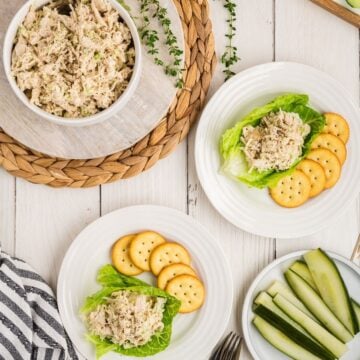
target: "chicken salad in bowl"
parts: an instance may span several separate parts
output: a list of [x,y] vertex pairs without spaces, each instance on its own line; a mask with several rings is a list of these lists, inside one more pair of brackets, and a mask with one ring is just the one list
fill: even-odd
[[26,3],[17,14],[10,25],[5,39],[4,50],[4,65],[8,79],[13,89],[23,103],[43,118],[61,125],[88,125],[104,120],[122,108],[134,92],[140,76],[140,67],[141,57],[140,42],[136,27],[128,13],[114,0],[94,0],[44,1],[40,0]]

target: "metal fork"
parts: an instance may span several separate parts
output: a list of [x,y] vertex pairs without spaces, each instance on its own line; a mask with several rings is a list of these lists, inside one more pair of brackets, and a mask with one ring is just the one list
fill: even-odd
[[242,339],[239,335],[234,332],[230,332],[219,345],[216,349],[212,355],[209,360],[235,360],[241,346],[242,340]]

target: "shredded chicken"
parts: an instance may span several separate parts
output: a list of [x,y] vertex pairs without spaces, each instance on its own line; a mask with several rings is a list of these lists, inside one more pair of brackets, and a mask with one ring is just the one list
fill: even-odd
[[107,108],[115,102],[127,87],[132,74],[135,58],[135,52],[130,30],[120,17],[119,13],[105,0],[76,0],[69,7],[69,14],[64,14],[52,3],[37,10],[32,6],[23,23],[18,30],[12,55],[12,72],[19,87],[29,98],[31,102],[49,113],[59,116],[71,118],[78,118],[92,115]]
[[244,127],[241,140],[244,145],[244,152],[251,171],[255,169],[261,172],[269,170],[284,170],[289,169],[294,162],[302,153],[305,137],[309,134],[311,129],[308,124],[304,124],[297,113],[292,113],[281,111],[272,113],[262,118],[258,126],[254,127],[249,125]]
[[146,344],[151,338],[155,334],[163,329],[164,325],[162,321],[163,317],[164,307],[166,300],[165,298],[149,296],[123,290],[113,293],[106,303],[99,306],[87,316],[87,322],[90,333],[98,336],[102,339],[107,339],[126,348],[130,348]]

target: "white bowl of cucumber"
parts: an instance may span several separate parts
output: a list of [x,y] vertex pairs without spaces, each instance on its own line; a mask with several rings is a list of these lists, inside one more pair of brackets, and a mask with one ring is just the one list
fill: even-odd
[[278,259],[265,268],[255,279],[248,292],[244,303],[242,317],[243,334],[249,350],[255,360],[284,360],[288,359],[305,360],[333,360],[337,359],[346,360],[360,360],[360,268],[345,258],[337,254],[317,249],[313,250],[295,252]]

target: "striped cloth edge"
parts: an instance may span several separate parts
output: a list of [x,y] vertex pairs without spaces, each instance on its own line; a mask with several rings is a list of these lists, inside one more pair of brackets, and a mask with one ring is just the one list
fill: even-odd
[[0,250],[0,360],[78,360],[79,358],[61,322],[56,300],[51,289],[38,273],[22,260],[10,256]]

